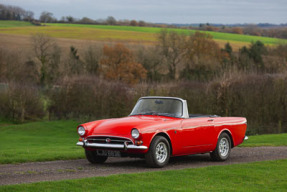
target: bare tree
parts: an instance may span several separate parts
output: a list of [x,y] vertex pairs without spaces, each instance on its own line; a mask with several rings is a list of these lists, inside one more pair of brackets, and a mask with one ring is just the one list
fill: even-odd
[[110,25],[116,25],[117,23],[116,19],[114,17],[110,16],[106,19],[107,24]]
[[143,46],[139,48],[138,49],[136,53],[137,62],[142,64],[143,66],[147,71],[147,79],[151,81],[160,81],[162,76],[161,73],[163,73],[161,58],[159,55],[160,55],[160,51],[157,47],[151,46],[153,47],[145,47]]
[[182,59],[182,57],[184,53],[184,44],[186,36],[173,31],[162,30],[159,35],[158,40],[159,38],[159,42],[158,46],[161,51],[162,59],[163,62],[167,64],[169,72],[169,75],[171,79],[176,79],[176,78],[178,67]]
[[32,21],[34,18],[34,13],[31,11],[27,11],[24,13],[23,20],[29,21]]
[[60,51],[57,45],[53,39],[49,36],[44,34],[38,33],[39,34],[34,34],[32,37],[33,49],[36,57],[40,62],[40,84],[44,86],[45,86],[51,81],[51,77],[53,79],[51,76],[52,74],[57,73],[57,67],[55,66],[59,65],[60,61]]
[[69,23],[71,23],[75,22],[75,18],[71,16],[67,16],[66,19]]
[[100,46],[89,46],[85,51],[84,56],[84,60],[87,71],[89,73],[93,75],[97,75],[99,72],[99,62],[102,55],[102,47]]
[[141,26],[145,26],[146,25],[145,21],[141,21],[143,20],[139,21],[138,25]]
[[53,14],[49,12],[43,11],[45,12],[42,12],[39,19],[41,22],[48,23],[54,21],[52,20],[56,20],[53,18]]

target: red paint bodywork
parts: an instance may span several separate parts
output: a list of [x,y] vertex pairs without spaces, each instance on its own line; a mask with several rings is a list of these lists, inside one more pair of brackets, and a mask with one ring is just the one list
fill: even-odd
[[[166,136],[169,140],[171,145],[171,155],[176,156],[193,154],[210,152],[215,150],[219,135],[224,131],[230,135],[232,142],[232,148],[240,144],[244,141],[247,125],[246,118],[240,117],[195,117],[186,119],[152,115],[134,115],[136,116],[123,117],[125,118],[108,119],[90,122],[80,125],[86,129],[86,134],[81,138],[84,139],[89,136],[100,136],[121,137],[128,138],[135,142],[131,135],[131,130],[136,127],[140,133],[140,138],[136,139],[143,141],[142,145],[149,147],[153,138],[159,134]],[[133,153],[143,154],[148,152],[148,149],[144,150],[139,150],[129,149],[126,153]],[[90,150],[95,150],[94,148]]]

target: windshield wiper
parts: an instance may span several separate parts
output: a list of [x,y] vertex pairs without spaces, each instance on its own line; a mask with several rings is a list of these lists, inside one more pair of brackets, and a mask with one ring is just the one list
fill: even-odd
[[157,113],[157,115],[161,116],[174,117],[176,116],[174,114],[166,113]]
[[150,112],[146,112],[144,113],[139,113],[130,115],[130,116],[141,115],[151,115],[160,116],[175,117],[175,115],[173,114],[168,113],[164,113]]
[[153,115],[155,113],[153,112],[147,112],[143,113],[139,113],[130,115],[130,116],[143,115]]

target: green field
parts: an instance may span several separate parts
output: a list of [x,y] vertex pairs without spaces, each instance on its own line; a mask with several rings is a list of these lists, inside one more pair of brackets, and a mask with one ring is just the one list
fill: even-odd
[[[45,33],[53,37],[60,38],[82,39],[89,40],[111,41],[144,42],[156,42],[156,37],[158,33],[162,30],[162,28],[150,27],[117,26],[101,25],[68,24],[47,24],[44,26],[33,26],[29,23],[25,22],[13,21],[0,21],[0,33],[6,34],[29,35],[36,33]],[[236,42],[240,46],[259,40],[266,44],[271,45],[283,43],[287,43],[287,40],[278,39],[274,38],[263,37],[244,35],[225,33],[217,32],[210,32],[206,31],[205,33],[212,35],[214,39],[220,43],[226,43],[227,41],[231,43],[236,44]],[[189,34],[195,32],[195,30],[179,29],[168,29],[180,33]]]
[[[208,34],[212,35],[213,38],[219,40],[235,41],[244,42],[253,42],[259,40],[266,44],[276,44],[280,43],[280,41],[287,43],[287,40],[277,39],[276,38],[262,37],[246,35],[235,34],[216,32],[204,31],[204,33],[208,33]],[[124,31],[140,32],[157,34],[158,33],[162,30],[162,28],[150,27],[143,27],[123,26],[118,26],[98,25],[94,25],[74,24],[47,24],[47,26],[68,27],[77,27],[90,28],[107,30]],[[197,32],[195,30],[181,29],[169,29],[169,30],[178,32],[179,33],[183,33],[187,35],[191,33]]]
[[14,21],[12,21],[0,20],[0,28],[5,28],[18,27],[22,27],[33,26],[30,22]]
[[[49,121],[47,122],[37,122],[22,124],[9,125],[8,122],[4,122],[0,123],[0,162],[1,164],[26,162],[37,161],[57,160],[64,159],[73,159],[84,158],[84,152],[82,148],[75,145],[78,139],[76,128],[79,123],[75,121]],[[248,140],[244,142],[241,146],[278,146],[282,145],[287,146],[287,134],[276,134],[272,135],[266,135],[250,136]]]
[[155,191],[221,191],[240,191],[244,192],[249,191],[258,191],[262,192],[277,191],[287,191],[287,176],[286,172],[287,168],[287,160],[276,160],[278,161],[254,162],[256,163],[239,164],[223,166],[216,166],[192,169],[177,170],[152,172],[133,174],[128,174],[114,175],[106,177],[99,177],[69,180],[16,185],[0,186],[0,191],[15,191],[13,192],[22,191],[68,191],[126,191],[146,191],[150,192]]

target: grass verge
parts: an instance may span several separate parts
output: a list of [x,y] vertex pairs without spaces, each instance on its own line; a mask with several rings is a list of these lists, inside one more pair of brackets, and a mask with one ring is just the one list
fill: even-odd
[[45,182],[5,186],[0,186],[0,190],[4,192],[7,191],[61,191],[130,191],[212,191],[279,191],[286,191],[287,187],[287,176],[286,172],[287,168],[287,160],[279,160],[275,161],[270,161],[222,166],[216,166],[193,169],[176,170],[131,174],[114,175],[106,177],[100,177],[69,180],[49,182]]
[[[50,121],[45,122],[37,122],[22,124],[10,124],[7,122],[0,123],[0,164],[29,162],[38,161],[73,159],[84,158],[84,152],[82,148],[76,145],[78,138],[76,128],[79,122],[73,121]],[[268,135],[262,135],[252,136],[240,146],[245,147],[268,146],[287,146],[287,134],[272,134]]]
[[78,137],[76,130],[76,126],[79,124],[75,121],[52,121],[50,122],[38,122],[22,124],[6,125],[0,126],[0,158],[0,163],[18,163],[36,161],[56,160],[65,159],[71,159],[84,158],[83,148],[76,146],[76,144]]
[[249,147],[266,146],[287,146],[287,133],[283,133],[281,134],[271,134],[261,135],[249,136],[249,139],[242,144],[241,147]]

